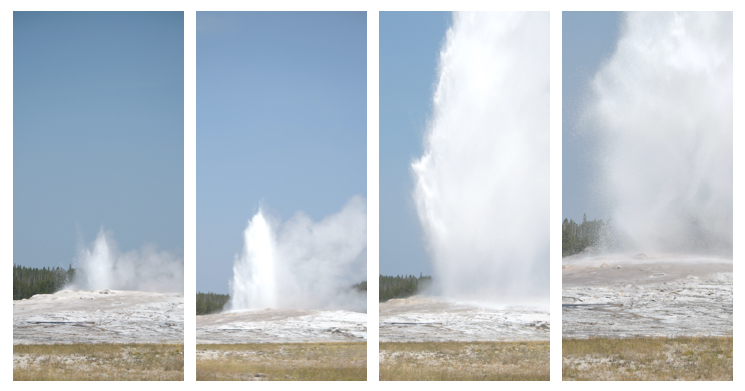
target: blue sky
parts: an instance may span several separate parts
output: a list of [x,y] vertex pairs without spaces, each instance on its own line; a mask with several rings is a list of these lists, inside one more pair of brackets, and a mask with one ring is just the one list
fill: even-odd
[[286,220],[301,209],[315,221],[339,211],[353,195],[367,196],[367,17],[365,12],[197,12],[197,291],[227,293],[234,257],[243,249],[243,232],[248,221],[262,204]]
[[600,168],[591,161],[596,140],[587,133],[581,132],[582,126],[580,119],[582,103],[589,92],[589,83],[601,64],[613,54],[620,30],[621,13],[616,12],[562,12],[562,178],[562,217],[582,221],[582,217],[585,212],[589,220],[600,218],[606,221],[609,216],[594,196],[593,177],[599,173],[594,170]]
[[437,81],[437,67],[440,49],[452,19],[451,12],[381,12],[379,19],[379,72],[379,127],[379,163],[380,221],[379,225],[380,257],[380,273],[385,275],[432,274],[428,255],[424,248],[423,236],[412,197],[413,179],[410,166],[413,160],[421,156],[427,121],[432,113],[432,94]]
[[66,266],[73,262],[80,237],[86,245],[94,240],[100,227],[111,230],[121,250],[139,249],[145,243],[155,243],[161,249],[182,252],[184,233],[184,37],[183,12],[14,12],[13,21],[13,262],[25,266]]

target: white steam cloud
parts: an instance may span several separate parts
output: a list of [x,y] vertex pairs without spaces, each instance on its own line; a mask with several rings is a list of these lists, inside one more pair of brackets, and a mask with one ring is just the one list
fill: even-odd
[[732,254],[733,214],[733,17],[731,12],[641,12],[626,14],[621,35],[615,52],[596,74],[591,84],[593,95],[585,109],[591,130],[599,132],[603,141],[599,152],[602,175],[597,184],[608,204],[617,243],[623,250],[721,253]]
[[262,208],[249,222],[244,232],[244,248],[241,256],[236,256],[233,271],[234,275],[230,285],[230,309],[235,310],[271,307],[276,308],[317,309],[342,309],[366,313],[366,295],[351,288],[353,284],[366,280],[366,204],[364,198],[354,195],[339,213],[329,216],[318,222],[313,222],[304,212],[298,212],[289,220],[284,222],[272,217]]
[[418,214],[434,264],[435,282],[446,296],[508,304],[548,299],[549,277],[549,13],[455,13],[440,54],[439,78],[433,101],[433,115],[425,139],[425,154],[412,164],[416,184],[414,195]]
[[75,261],[76,274],[72,285],[66,289],[99,290],[105,289],[120,290],[170,292],[183,292],[184,280],[184,267],[183,258],[167,251],[159,251],[155,245],[145,245],[139,251],[133,250],[126,252],[119,251],[111,233],[106,232],[101,228],[95,241],[88,247],[81,244],[78,249],[78,254]]

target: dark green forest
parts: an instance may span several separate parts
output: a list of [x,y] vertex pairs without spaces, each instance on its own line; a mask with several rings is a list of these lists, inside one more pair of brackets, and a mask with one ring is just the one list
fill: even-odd
[[610,223],[604,223],[602,219],[588,221],[585,214],[583,220],[580,225],[570,219],[564,219],[562,225],[562,257],[564,257],[579,253],[589,247],[598,247],[603,236],[608,231]]
[[366,281],[363,281],[354,285],[351,287],[359,292],[367,292],[367,286]]
[[222,311],[223,307],[229,300],[230,296],[227,294],[205,293],[198,292],[196,296],[196,315],[204,315]]
[[60,290],[73,280],[76,271],[71,266],[66,270],[60,267],[54,268],[48,268],[44,267],[40,269],[21,266],[13,264],[13,300],[27,299],[37,294],[50,294]]
[[379,276],[379,302],[384,302],[391,299],[398,298],[404,298],[412,296],[422,291],[431,286],[432,280],[432,276],[422,276],[421,273],[419,278],[412,275],[406,276]]

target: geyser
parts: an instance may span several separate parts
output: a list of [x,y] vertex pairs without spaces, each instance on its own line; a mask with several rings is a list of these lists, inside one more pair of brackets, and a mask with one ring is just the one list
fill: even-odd
[[78,254],[75,260],[76,273],[74,281],[68,289],[99,290],[103,289],[145,291],[172,292],[183,292],[184,278],[183,258],[167,251],[159,251],[155,245],[144,245],[140,251],[134,250],[123,252],[119,251],[111,233],[107,233],[101,227],[96,239],[90,247],[79,245]]
[[233,278],[230,284],[230,310],[265,308],[326,309],[344,309],[366,313],[366,295],[351,288],[353,284],[366,280],[366,204],[364,198],[354,195],[339,213],[329,216],[318,222],[313,222],[304,212],[297,212],[290,220],[283,222],[270,216],[263,207],[249,222],[244,232],[244,248],[242,253],[234,259]]
[[597,162],[602,168],[597,183],[610,214],[617,250],[651,252],[656,251],[732,254],[733,207],[733,17],[731,12],[635,12],[625,14],[622,31],[614,53],[592,79],[590,98],[585,108],[587,130],[598,133],[602,142],[597,148]]
[[433,114],[425,136],[423,156],[412,164],[415,181],[414,198],[427,245],[434,264],[435,281],[444,296],[506,304],[548,300],[549,265],[549,12],[532,13],[455,13],[440,54],[439,78],[433,99]]

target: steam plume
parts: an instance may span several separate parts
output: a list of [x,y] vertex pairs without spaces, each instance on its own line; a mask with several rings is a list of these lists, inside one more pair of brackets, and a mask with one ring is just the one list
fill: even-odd
[[230,308],[234,310],[270,307],[280,308],[327,309],[343,309],[366,312],[366,295],[351,289],[352,285],[366,279],[366,204],[362,197],[356,196],[351,198],[341,211],[314,223],[304,212],[297,212],[290,220],[283,222],[270,216],[263,207],[249,222],[244,234],[244,250],[240,256],[236,256],[233,269],[234,275],[230,285]]
[[89,248],[80,244],[75,261],[76,269],[76,276],[69,289],[98,290],[104,289],[146,291],[173,292],[183,292],[184,276],[183,258],[166,251],[159,251],[155,245],[144,245],[140,251],[134,250],[123,252],[119,251],[111,233],[107,233],[101,228],[96,239]]
[[693,12],[689,13],[646,12],[626,14],[621,35],[614,54],[600,69],[592,82],[593,95],[585,110],[591,130],[599,132],[603,141],[598,162],[604,168],[598,182],[610,210],[617,241],[623,249],[638,251],[656,251],[732,253],[733,193],[733,20],[731,12]]
[[433,115],[425,139],[424,155],[412,164],[416,184],[414,195],[418,214],[434,265],[435,279],[444,295],[506,303],[547,299],[549,275],[549,14],[543,13],[455,13],[440,54],[438,82],[433,100]]

